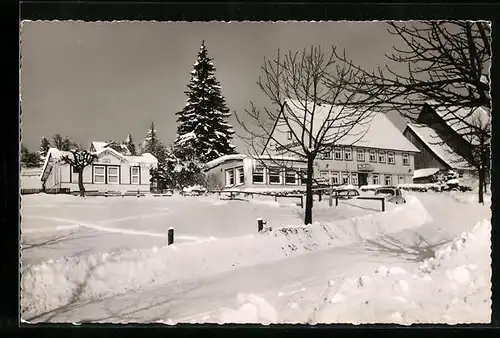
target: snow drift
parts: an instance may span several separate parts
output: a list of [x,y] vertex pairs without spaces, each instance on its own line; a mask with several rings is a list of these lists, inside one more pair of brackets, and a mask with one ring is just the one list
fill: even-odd
[[221,308],[202,320],[206,322],[229,323],[284,323],[297,322],[314,324],[345,323],[363,324],[370,323],[394,323],[406,325],[417,323],[489,323],[491,314],[491,273],[490,244],[491,222],[484,220],[476,225],[470,232],[464,233],[457,239],[437,250],[434,257],[424,260],[421,265],[411,272],[396,266],[389,267],[381,266],[372,272],[352,278],[343,278],[329,281],[326,289],[321,295],[311,312],[304,311],[299,304],[302,300],[293,298],[293,294],[281,306],[287,303],[287,309],[271,305],[264,299],[256,295],[238,294],[235,309]]
[[489,323],[491,314],[491,273],[490,242],[491,224],[487,219],[476,225],[469,233],[463,233],[461,237],[436,251],[434,257],[425,260],[413,274],[398,267],[381,267],[369,275],[337,281],[331,281],[327,294],[311,317],[311,323],[396,323],[408,325],[414,323]]
[[22,289],[21,305],[23,317],[27,318],[63,306],[83,300],[90,300],[138,289],[143,286],[202,276],[231,270],[239,267],[250,266],[284,258],[292,254],[303,253],[344,245],[413,227],[417,227],[430,220],[430,216],[416,197],[408,196],[407,203],[384,213],[361,216],[332,223],[314,224],[310,226],[292,226],[267,230],[260,234],[224,239],[215,239],[197,243],[176,244],[166,247],[138,250],[130,250],[84,256],[76,256],[22,267],[21,285]]

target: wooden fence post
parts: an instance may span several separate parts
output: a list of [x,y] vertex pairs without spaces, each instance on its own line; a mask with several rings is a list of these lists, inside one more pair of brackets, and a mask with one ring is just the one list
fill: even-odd
[[257,220],[258,224],[258,232],[261,232],[263,230],[263,226],[265,222],[264,222],[262,218],[258,218]]
[[303,199],[304,195],[300,195],[300,205],[302,209],[304,207],[303,203]]
[[338,196],[336,193],[335,198],[335,205],[337,208],[338,204]]
[[168,235],[167,244],[168,246],[173,244],[174,242],[174,228],[172,227],[171,226],[168,230]]
[[321,203],[322,199],[322,190],[318,190],[319,200]]
[[333,202],[333,188],[330,188],[329,191],[329,207],[331,207]]
[[385,212],[385,198],[384,198],[380,201],[382,201],[382,212]]

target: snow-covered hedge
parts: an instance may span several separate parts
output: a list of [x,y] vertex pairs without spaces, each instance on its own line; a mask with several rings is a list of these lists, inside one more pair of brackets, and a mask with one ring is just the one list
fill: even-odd
[[408,203],[397,207],[387,212],[347,219],[328,224],[314,224],[310,226],[297,226],[278,228],[264,233],[240,237],[174,245],[167,247],[93,254],[88,256],[75,256],[34,265],[23,266],[21,284],[22,288],[21,309],[25,318],[65,305],[75,299],[92,299],[108,296],[147,285],[203,276],[246,266],[251,266],[284,258],[292,254],[305,253],[348,244],[413,227],[417,227],[428,221],[430,217],[416,197],[409,196]]

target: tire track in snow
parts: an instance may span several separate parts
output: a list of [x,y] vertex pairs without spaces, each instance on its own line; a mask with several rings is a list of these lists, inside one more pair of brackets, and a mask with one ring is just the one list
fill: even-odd
[[[68,225],[59,225],[55,227],[51,227],[31,229],[21,229],[21,232],[28,233],[38,233],[60,231],[82,228],[86,228],[106,232],[133,235],[140,235],[145,236],[167,238],[168,236],[167,232],[163,233],[158,233],[111,227],[106,227],[95,224],[81,222],[76,220],[45,216],[26,216],[25,219],[40,219],[71,223]],[[104,224],[113,222],[117,222],[139,218],[147,218],[157,216],[167,215],[171,213],[170,209],[168,212],[159,213],[142,215],[129,216],[115,219],[111,219],[98,222]],[[175,239],[186,241],[198,242],[216,240],[216,238],[211,236],[209,237],[203,237],[184,235],[178,235]]]

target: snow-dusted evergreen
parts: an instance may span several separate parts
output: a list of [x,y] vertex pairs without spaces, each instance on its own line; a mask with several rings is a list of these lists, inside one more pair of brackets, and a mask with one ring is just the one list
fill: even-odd
[[42,137],[40,141],[40,144],[38,154],[42,163],[44,162],[47,154],[51,146],[49,141],[46,137]]
[[166,151],[164,164],[158,167],[154,174],[155,174],[154,178],[157,180],[159,189],[173,189],[182,190],[183,188],[195,185],[205,185],[205,176],[202,170],[203,165],[197,160],[194,149],[188,144],[181,147],[179,146],[173,146],[170,151]]
[[215,76],[215,68],[211,58],[209,57],[203,40],[199,50],[197,60],[194,64],[188,89],[185,93],[188,97],[186,106],[180,111],[176,113],[178,119],[177,138],[175,142],[176,147],[183,147],[189,145],[194,149],[195,155],[201,162],[207,162],[224,155],[235,153],[235,147],[231,144],[231,140],[234,134],[233,128],[227,121],[231,114],[221,93],[221,87]]
[[160,141],[157,136],[154,122],[151,122],[151,125],[147,132],[146,137],[141,146],[141,153],[149,153],[153,155],[158,159],[158,163],[160,164],[164,163],[166,156],[166,149],[164,145]]
[[130,134],[129,133],[123,142],[123,144],[127,147],[129,154],[133,156],[136,155],[136,148],[132,138],[132,135]]

